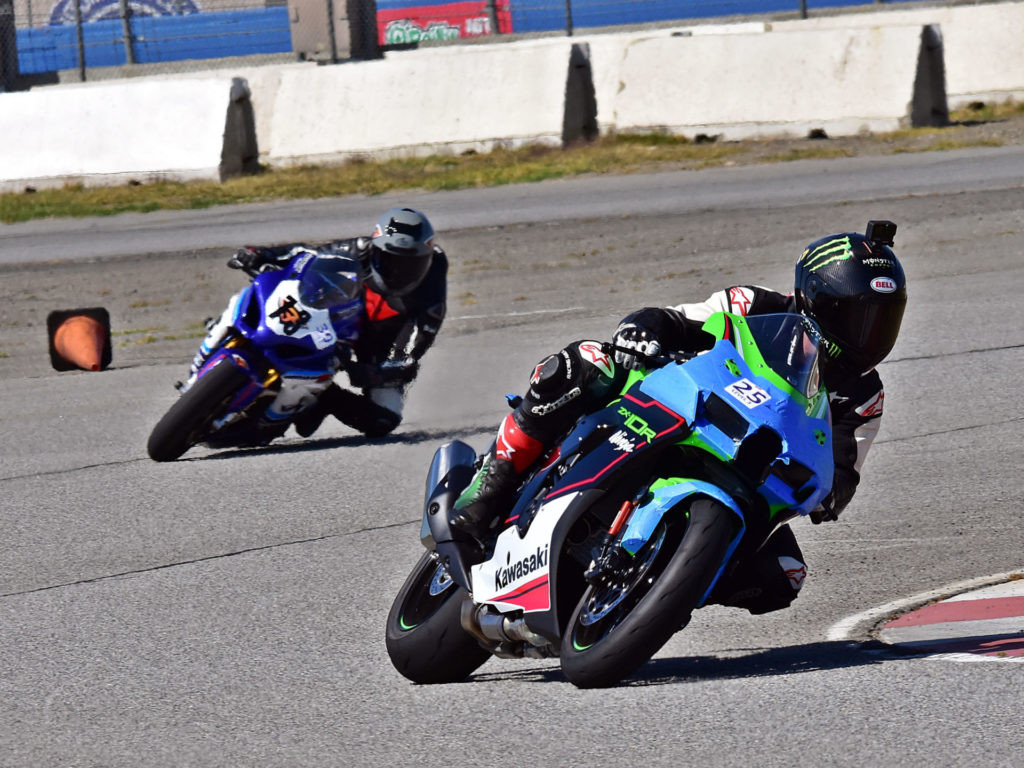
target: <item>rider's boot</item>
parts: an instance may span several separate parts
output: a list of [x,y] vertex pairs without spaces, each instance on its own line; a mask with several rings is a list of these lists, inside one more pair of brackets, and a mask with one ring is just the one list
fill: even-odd
[[337,402],[341,391],[337,384],[332,382],[320,395],[314,404],[296,415],[293,421],[296,432],[303,437],[309,437],[319,428],[327,415],[332,414],[337,406]]
[[511,412],[506,416],[499,429],[495,443],[484,456],[481,464],[474,477],[455,503],[450,518],[451,525],[479,540],[485,539],[494,522],[512,500],[512,494],[525,472],[542,453],[544,444],[520,430]]

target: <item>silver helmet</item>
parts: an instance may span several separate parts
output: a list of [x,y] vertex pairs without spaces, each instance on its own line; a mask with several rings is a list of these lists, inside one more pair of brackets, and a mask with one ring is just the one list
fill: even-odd
[[431,266],[434,244],[434,229],[425,215],[411,208],[395,208],[386,212],[377,222],[372,236],[370,250],[370,283],[383,295],[400,295],[408,292],[420,284]]

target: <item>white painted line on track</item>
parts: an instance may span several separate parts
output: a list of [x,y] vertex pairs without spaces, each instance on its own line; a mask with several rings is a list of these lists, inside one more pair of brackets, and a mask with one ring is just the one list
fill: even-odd
[[545,309],[529,311],[494,314],[464,315],[448,318],[449,322],[451,321],[481,319],[487,319],[507,317],[522,317],[536,315],[565,313],[587,309],[580,306],[557,309]]
[[[866,629],[890,614],[902,613],[930,602],[949,598],[964,592],[1007,581],[1011,576],[1021,573],[1020,569],[1010,572],[959,582],[940,588],[888,603],[845,618],[833,625],[827,632],[828,641],[863,640]],[[964,654],[943,654],[947,656]]]
[[935,661],[974,662],[997,662],[1024,663],[1024,657],[998,656],[984,654],[964,653],[935,653],[922,656],[922,660]]

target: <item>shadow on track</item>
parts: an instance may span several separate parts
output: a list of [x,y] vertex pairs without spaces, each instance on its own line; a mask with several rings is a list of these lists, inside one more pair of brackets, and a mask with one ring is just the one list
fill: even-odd
[[[758,649],[746,654],[731,657],[695,656],[653,659],[615,687],[639,687],[762,677],[777,677],[794,674],[868,666],[909,656],[881,643],[853,643],[849,641],[835,641],[768,649]],[[512,681],[546,683],[566,681],[558,666],[552,666],[511,672],[491,673],[482,672],[474,675],[470,681],[483,682]]]
[[257,446],[242,448],[217,448],[215,453],[203,456],[195,456],[181,459],[185,461],[208,461],[258,455],[292,454],[338,448],[381,445],[412,445],[428,442],[445,442],[456,439],[463,439],[493,432],[493,424],[482,426],[467,427],[462,429],[416,430],[389,435],[379,438],[369,438],[361,434],[317,439],[311,438],[305,439],[295,438],[295,442],[272,443],[266,446]]

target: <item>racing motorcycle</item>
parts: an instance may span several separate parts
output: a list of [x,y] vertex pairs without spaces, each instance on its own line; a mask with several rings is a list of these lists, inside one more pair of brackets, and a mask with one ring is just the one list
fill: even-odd
[[230,322],[226,333],[199,368],[180,388],[181,395],[155,426],[148,440],[148,453],[154,461],[174,461],[195,444],[204,443],[212,447],[236,447],[266,444],[284,432],[297,414],[314,403],[319,392],[327,387],[341,364],[351,357],[351,346],[358,337],[363,298],[360,265],[349,257],[300,250],[282,271],[249,272],[253,282],[231,300],[221,319]]
[[[461,681],[491,657],[559,658],[562,673],[578,688],[610,686],[639,669],[688,621],[692,611],[709,603],[715,589],[785,521],[809,513],[828,493],[834,476],[827,392],[819,384],[820,331],[812,320],[794,313],[745,317],[718,312],[703,327],[717,339],[711,350],[694,355],[644,356],[645,370],[631,371],[618,397],[602,410],[583,416],[519,487],[509,514],[481,544],[449,525],[449,511],[480,465],[474,449],[457,439],[438,448],[429,469],[420,538],[426,550],[400,589],[387,618],[386,643],[391,662],[402,675],[419,684]],[[605,343],[599,350],[607,355],[621,348]]]

